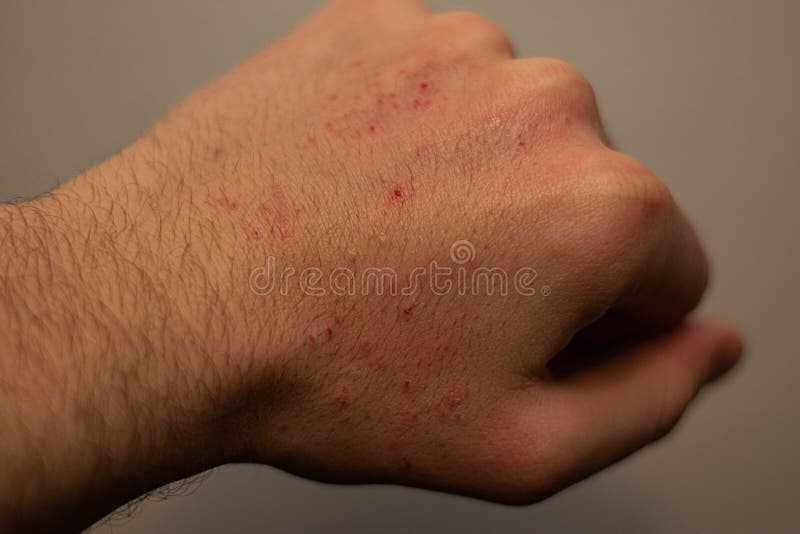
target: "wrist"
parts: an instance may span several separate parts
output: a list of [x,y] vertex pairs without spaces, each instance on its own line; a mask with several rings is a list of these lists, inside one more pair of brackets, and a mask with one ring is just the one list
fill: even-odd
[[[25,504],[46,495],[60,524],[91,509],[101,513],[155,487],[226,461],[235,451],[224,430],[224,402],[218,402],[223,387],[208,348],[191,335],[173,297],[175,290],[157,275],[156,260],[143,251],[130,256],[131,246],[118,247],[123,237],[100,213],[65,189],[35,201],[0,208],[3,277],[0,304],[0,375],[11,378],[3,393],[2,436],[2,453],[7,487],[2,489],[3,498],[15,501],[4,510],[17,510],[17,517],[0,519],[0,523],[34,524],[36,513]],[[93,499],[76,503],[76,496]]]

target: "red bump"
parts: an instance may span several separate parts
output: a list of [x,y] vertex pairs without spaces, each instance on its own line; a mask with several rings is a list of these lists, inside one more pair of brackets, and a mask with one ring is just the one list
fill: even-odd
[[427,83],[421,83],[420,85],[420,89],[423,90],[425,90],[429,88],[429,84]]
[[338,405],[342,408],[348,407],[351,403],[351,398],[348,390],[345,386],[342,390],[340,394],[336,397],[336,401]]
[[308,334],[306,338],[306,344],[310,346],[311,346],[315,345],[316,341],[316,337],[312,334]]
[[230,200],[223,193],[220,197],[215,200],[215,203],[220,207],[225,208],[231,211],[238,209],[238,204]]
[[442,398],[442,402],[448,411],[452,412],[456,410],[460,406],[462,399],[455,394],[455,393],[451,391],[446,393]]
[[327,327],[326,329],[326,333],[328,338],[332,338],[334,334],[334,333],[333,329],[331,327]]
[[249,233],[252,239],[257,240],[261,238],[261,233],[259,229],[255,227],[254,227],[250,229]]

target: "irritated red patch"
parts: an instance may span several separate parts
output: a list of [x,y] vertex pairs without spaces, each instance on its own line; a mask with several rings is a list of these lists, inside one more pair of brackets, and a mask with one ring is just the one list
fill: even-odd
[[230,211],[234,211],[238,209],[239,205],[235,202],[230,199],[223,193],[219,193],[218,195],[209,195],[207,202],[208,204],[212,205],[229,210]]
[[359,350],[363,353],[367,353],[371,352],[372,348],[372,343],[367,339],[360,339],[357,344]]
[[461,405],[462,399],[452,391],[448,391],[448,392],[444,394],[441,400],[442,405],[446,412],[454,412]]
[[344,387],[335,399],[337,404],[342,408],[347,408],[351,403],[351,398],[348,388]]
[[285,240],[290,236],[291,220],[292,213],[296,213],[296,211],[290,209],[287,198],[281,185],[276,183],[272,188],[272,197],[270,201],[261,203],[258,207],[257,211],[260,216],[268,221],[273,230],[280,238]]

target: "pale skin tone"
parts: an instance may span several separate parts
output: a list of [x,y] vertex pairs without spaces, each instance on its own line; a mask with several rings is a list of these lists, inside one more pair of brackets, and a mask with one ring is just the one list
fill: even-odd
[[[296,30],[183,102],[135,144],[42,198],[0,210],[0,529],[83,528],[128,500],[168,482],[229,462],[260,462],[316,479],[335,482],[385,482],[437,489],[512,504],[533,503],[627,455],[667,433],[702,387],[734,366],[741,352],[740,334],[722,321],[686,318],[703,295],[708,275],[706,259],[693,230],[661,181],[640,163],[607,147],[590,85],[574,68],[553,59],[514,59],[505,34],[485,19],[465,13],[433,14],[413,0],[337,0]],[[436,261],[451,266],[450,245],[468,238],[477,251],[469,267],[534,268],[551,295],[438,295],[423,286],[412,295],[310,296],[298,290],[259,296],[250,289],[249,274],[273,255],[284,268],[390,267],[403,274]]]

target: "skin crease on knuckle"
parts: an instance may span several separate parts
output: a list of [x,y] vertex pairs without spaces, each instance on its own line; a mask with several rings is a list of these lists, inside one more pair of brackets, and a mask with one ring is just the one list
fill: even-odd
[[[536,502],[592,471],[568,453],[572,444],[558,441],[569,421],[557,418],[552,401],[553,379],[547,365],[581,328],[607,311],[675,218],[676,208],[667,188],[641,164],[603,144],[592,85],[572,66],[554,59],[512,59],[507,37],[492,23],[473,13],[431,15],[414,0],[335,0],[291,34],[190,97],[131,147],[62,188],[60,198],[79,197],[105,233],[113,261],[156,280],[150,299],[163,298],[164,316],[128,326],[139,340],[172,332],[170,369],[199,373],[204,395],[192,394],[192,376],[175,377],[172,391],[192,415],[168,414],[189,427],[223,427],[224,461],[257,461],[321,480],[340,482],[391,482],[451,491],[512,504]],[[261,295],[251,290],[251,273],[272,258],[298,275],[305,269],[390,267],[403,274],[434,261],[453,266],[452,244],[466,238],[477,250],[469,269],[500,267],[509,271],[531,267],[559,294],[555,297],[437,294],[425,287],[410,295],[309,295],[298,289]],[[129,301],[92,289],[109,316],[124,317]],[[75,242],[90,244],[94,232]]]

